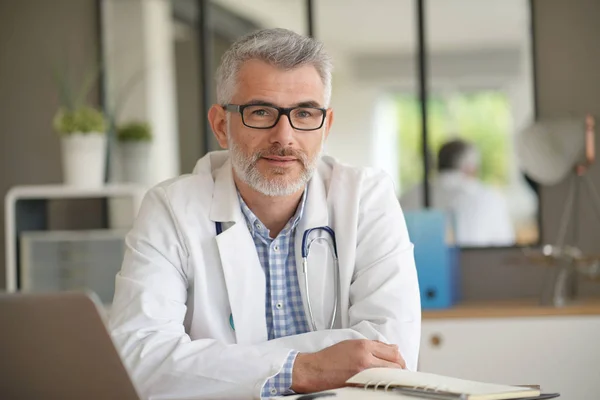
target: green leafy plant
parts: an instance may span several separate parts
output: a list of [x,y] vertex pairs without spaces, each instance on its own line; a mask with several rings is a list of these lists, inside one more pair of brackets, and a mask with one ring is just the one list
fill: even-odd
[[69,109],[65,107],[61,107],[55,115],[53,121],[54,130],[61,135],[98,133],[105,134],[107,127],[107,122],[103,113],[89,106],[81,106],[75,109]]
[[104,113],[100,110],[87,104],[87,100],[91,91],[99,77],[101,67],[99,66],[87,70],[77,91],[73,89],[73,82],[74,78],[67,65],[62,68],[54,67],[54,76],[58,91],[60,106],[53,118],[53,127],[56,132],[61,135],[98,133],[105,134],[108,128],[109,121]]
[[151,129],[148,123],[135,121],[123,125],[117,128],[117,139],[121,142],[148,142],[152,140],[152,134]]

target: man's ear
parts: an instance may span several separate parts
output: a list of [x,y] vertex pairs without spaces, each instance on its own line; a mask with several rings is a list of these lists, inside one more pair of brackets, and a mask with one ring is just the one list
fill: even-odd
[[213,133],[219,144],[224,150],[228,147],[227,132],[226,112],[221,105],[214,104],[209,110],[208,115],[208,119],[212,129]]
[[327,109],[327,114],[325,122],[325,131],[324,133],[325,139],[328,137],[329,133],[330,130],[334,120],[334,113],[332,108],[328,108],[330,109]]

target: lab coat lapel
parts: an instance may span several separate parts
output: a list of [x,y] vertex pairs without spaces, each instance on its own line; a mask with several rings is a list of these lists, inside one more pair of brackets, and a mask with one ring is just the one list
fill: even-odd
[[[232,174],[232,168],[229,160],[217,171],[210,214],[211,221],[222,223],[223,231],[216,239],[222,264],[236,337],[239,344],[249,344],[267,341],[267,334],[265,314],[265,278],[254,243],[241,211]],[[230,318],[229,314],[222,318]]]
[[[313,243],[310,249],[307,273],[311,306],[318,331],[328,327],[329,320],[333,309],[333,265],[331,256],[329,252],[327,242],[319,240]],[[299,282],[303,300],[306,317],[309,327],[311,323],[308,308],[305,284],[305,277],[302,266],[302,244],[304,232],[312,228],[321,227],[330,225],[325,183],[317,170],[308,186],[308,192],[303,216],[298,225],[295,237],[296,263]],[[321,230],[311,234],[310,238],[325,236]]]

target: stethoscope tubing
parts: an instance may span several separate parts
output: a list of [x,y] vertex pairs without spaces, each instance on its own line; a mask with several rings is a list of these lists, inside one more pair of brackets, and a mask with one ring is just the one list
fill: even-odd
[[[308,257],[310,248],[314,242],[323,240],[327,242],[331,251],[334,263],[334,306],[332,316],[327,329],[333,329],[337,315],[339,303],[340,280],[340,272],[338,255],[336,237],[334,230],[328,226],[322,226],[308,229],[303,233],[302,244],[302,269],[305,293],[310,322],[310,327],[312,331],[317,331],[317,328],[310,299],[308,271]],[[326,232],[331,240],[327,240],[327,237],[315,237],[309,240],[310,234],[317,231],[322,231]],[[216,232],[219,236],[222,232],[222,222],[215,222]],[[232,316],[230,316],[230,324],[233,328]]]

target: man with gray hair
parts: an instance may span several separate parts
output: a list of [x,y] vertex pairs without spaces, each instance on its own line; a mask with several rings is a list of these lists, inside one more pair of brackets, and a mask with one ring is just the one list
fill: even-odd
[[[478,178],[480,167],[480,153],[474,144],[462,139],[453,139],[444,143],[438,152],[437,163],[438,174],[431,181],[431,204],[433,208],[444,210],[451,214],[454,222],[454,231],[457,244],[468,247],[485,246],[510,246],[515,244],[515,230],[512,223],[507,203],[501,193],[482,182]],[[403,196],[400,201],[405,211],[423,208],[422,185],[418,185]]]
[[209,110],[210,125],[220,145],[229,150],[210,153],[198,161],[193,173],[161,183],[147,193],[133,227],[126,240],[126,256],[119,272],[109,322],[109,330],[133,379],[145,397],[167,399],[175,398],[214,399],[258,398],[321,391],[343,386],[346,380],[365,368],[382,367],[416,369],[420,339],[420,300],[412,247],[391,180],[379,170],[349,167],[321,154],[333,121],[333,111],[330,107],[332,62],[320,42],[283,29],[261,30],[236,41],[223,57],[217,76],[217,103]]

